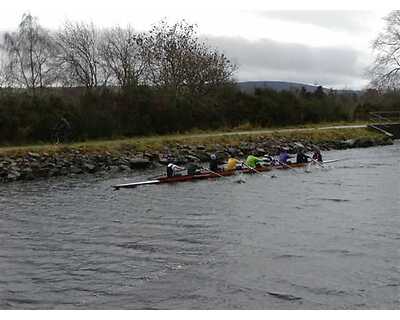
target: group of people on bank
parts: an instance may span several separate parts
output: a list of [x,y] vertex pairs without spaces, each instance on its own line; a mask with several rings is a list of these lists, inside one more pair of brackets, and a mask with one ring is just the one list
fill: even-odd
[[260,166],[267,165],[288,165],[292,163],[291,159],[296,157],[296,162],[292,162],[295,163],[322,162],[322,156],[320,150],[315,147],[312,156],[306,155],[304,146],[297,149],[297,155],[291,155],[288,148],[281,148],[279,154],[274,157],[267,155],[263,157],[257,157],[253,155],[249,155],[244,162],[240,161],[233,157],[229,156],[226,163],[220,163],[215,154],[211,154],[208,169],[201,166],[193,160],[188,162],[184,168],[173,163],[169,163],[167,166],[167,176],[170,177],[179,175],[186,170],[188,175],[195,175],[205,171],[212,172],[229,171],[239,169],[245,167],[255,169]]

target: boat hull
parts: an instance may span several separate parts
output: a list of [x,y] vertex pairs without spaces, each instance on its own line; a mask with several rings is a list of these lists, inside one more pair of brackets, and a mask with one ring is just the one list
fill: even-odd
[[134,188],[141,185],[152,184],[156,184],[175,183],[189,181],[209,179],[225,177],[231,176],[237,173],[250,174],[257,174],[257,173],[269,171],[273,169],[285,170],[303,167],[307,165],[313,163],[296,163],[284,165],[280,165],[274,166],[270,165],[257,167],[253,169],[251,168],[243,168],[235,170],[215,172],[205,172],[195,175],[185,175],[169,177],[164,176],[154,179],[146,181],[115,185],[114,187],[115,189],[126,188]]
[[162,183],[168,183],[181,182],[188,181],[205,179],[216,178],[227,176],[230,176],[235,174],[235,170],[230,170],[232,171],[224,171],[216,173],[210,173],[210,172],[198,174],[199,175],[187,175],[168,177],[163,177],[157,179]]

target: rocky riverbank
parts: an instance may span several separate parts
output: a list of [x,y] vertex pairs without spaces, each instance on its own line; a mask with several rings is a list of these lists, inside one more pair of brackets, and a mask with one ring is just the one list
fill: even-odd
[[137,152],[134,148],[130,149],[125,147],[124,150],[88,152],[77,148],[63,148],[59,151],[50,153],[44,152],[28,152],[22,155],[0,155],[0,182],[10,182],[20,180],[30,180],[49,177],[99,173],[100,172],[140,170],[145,168],[165,165],[169,162],[174,162],[178,164],[184,164],[191,159],[199,159],[204,162],[209,161],[211,153],[215,153],[220,160],[224,160],[229,154],[235,157],[244,159],[249,154],[260,156],[267,154],[273,155],[277,154],[280,147],[288,147],[290,153],[295,153],[298,144],[302,144],[310,152],[316,145],[323,151],[334,149],[356,148],[392,144],[392,140],[385,136],[373,138],[362,138],[334,141],[325,140],[316,142],[308,139],[277,138],[260,136],[258,137],[243,137],[240,143],[229,144],[223,143],[197,144],[171,143],[167,144],[160,150]]

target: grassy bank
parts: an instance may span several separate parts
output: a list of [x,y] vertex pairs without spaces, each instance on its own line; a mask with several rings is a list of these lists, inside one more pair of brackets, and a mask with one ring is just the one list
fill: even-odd
[[[13,146],[0,148],[0,156],[14,156],[23,155],[29,152],[54,154],[72,150],[78,150],[90,154],[111,152],[109,153],[119,153],[127,150],[140,152],[149,151],[161,151],[163,147],[177,144],[200,145],[209,146],[217,144],[228,144],[235,146],[244,141],[250,142],[260,138],[267,139],[272,138],[276,139],[297,140],[305,139],[316,143],[327,141],[335,141],[360,138],[366,138],[379,139],[383,134],[364,128],[346,128],[317,130],[317,129],[328,125],[326,124],[311,128],[304,127],[273,129],[260,129],[251,131],[194,133],[131,138],[123,139],[91,141],[67,144],[56,144],[34,145],[13,147]],[[329,126],[333,126],[332,122]]]

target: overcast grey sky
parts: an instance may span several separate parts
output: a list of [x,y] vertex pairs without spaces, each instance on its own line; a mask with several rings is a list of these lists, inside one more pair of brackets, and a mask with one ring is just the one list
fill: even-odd
[[240,81],[253,80],[278,80],[320,84],[328,87],[360,89],[368,82],[364,74],[373,57],[371,43],[383,26],[382,18],[389,12],[390,8],[377,7],[373,5],[374,1],[363,1],[350,5],[349,1],[335,0],[336,8],[321,7],[321,1],[310,0],[300,3],[298,1],[280,0],[278,4],[271,5],[264,1],[205,0],[196,2],[173,0],[160,1],[156,0],[135,1],[121,0],[95,1],[69,0],[64,2],[43,0],[13,0],[1,4],[0,17],[0,31],[12,30],[16,28],[24,12],[28,12],[38,17],[41,24],[48,29],[57,29],[67,20],[93,22],[98,26],[131,25],[139,31],[148,30],[152,24],[164,18],[172,23],[181,19],[197,24],[200,36],[222,51],[239,65],[239,70],[235,77]]

